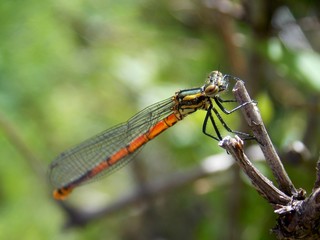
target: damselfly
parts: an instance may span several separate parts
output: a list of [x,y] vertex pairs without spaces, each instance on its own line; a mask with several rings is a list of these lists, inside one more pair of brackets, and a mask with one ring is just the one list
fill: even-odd
[[[172,97],[154,104],[146,108],[132,117],[128,121],[107,130],[60,154],[49,166],[49,177],[50,181],[55,188],[53,196],[57,199],[63,199],[69,195],[74,188],[85,183],[89,182],[109,173],[130,161],[137,153],[141,147],[167,129],[183,119],[184,117],[201,109],[206,111],[202,130],[204,134],[218,141],[222,139],[221,135],[215,123],[214,114],[227,131],[238,134],[245,139],[252,139],[253,137],[248,134],[231,130],[224,121],[215,107],[214,103],[226,114],[232,113],[245,105],[241,105],[229,111],[224,108],[222,102],[233,102],[236,100],[224,100],[219,97],[219,94],[227,89],[230,75],[224,75],[217,71],[213,71],[209,75],[203,86],[179,91]],[[207,127],[209,121],[215,130],[216,136],[208,133]]]

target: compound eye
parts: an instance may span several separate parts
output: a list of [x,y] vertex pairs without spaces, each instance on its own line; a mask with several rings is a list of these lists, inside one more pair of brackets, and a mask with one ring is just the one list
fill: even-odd
[[219,91],[219,87],[218,87],[215,85],[209,85],[207,86],[206,86],[204,91],[205,93],[208,97],[212,97],[218,93]]
[[221,73],[218,71],[213,71],[209,74],[207,82],[210,83],[214,83],[220,80],[220,78],[221,80],[223,76],[222,73]]

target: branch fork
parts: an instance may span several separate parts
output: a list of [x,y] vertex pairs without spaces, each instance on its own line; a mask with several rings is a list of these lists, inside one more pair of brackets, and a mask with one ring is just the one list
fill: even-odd
[[252,164],[244,152],[243,141],[236,135],[234,139],[229,136],[225,137],[218,145],[227,150],[234,158],[240,167],[249,178],[259,194],[269,202],[278,216],[277,224],[272,230],[278,239],[286,240],[303,239],[311,240],[316,239],[320,239],[320,189],[319,185],[320,179],[320,162],[318,162],[317,169],[317,179],[313,190],[310,196],[306,197],[306,192],[302,189],[297,190],[287,174],[264,126],[258,107],[251,99],[244,85],[243,81],[237,81],[233,90],[237,102],[241,105],[248,102],[252,104],[247,104],[241,108],[243,114],[247,123],[251,129],[265,157],[267,163],[271,169],[277,183],[277,187],[256,168]]

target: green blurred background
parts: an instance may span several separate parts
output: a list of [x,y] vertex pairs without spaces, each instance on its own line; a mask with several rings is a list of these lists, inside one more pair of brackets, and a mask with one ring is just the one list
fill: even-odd
[[[0,224],[0,239],[224,239],[274,239],[269,231],[275,224],[276,215],[266,201],[259,196],[235,165],[206,177],[186,182],[178,188],[173,188],[156,196],[152,196],[86,222],[81,221],[81,216],[118,202],[147,183],[170,179],[198,168],[206,157],[221,154],[221,162],[227,155],[216,143],[201,133],[204,113],[196,113],[175,126],[147,145],[131,164],[109,177],[78,189],[62,205],[51,198],[51,187],[46,178],[47,167],[57,154],[83,140],[127,119],[148,105],[171,96],[179,89],[201,86],[210,70],[218,70],[244,79],[252,98],[257,100],[267,128],[296,187],[302,187],[310,193],[315,179],[315,168],[320,146],[319,108],[320,88],[320,42],[319,1],[278,1],[256,0],[239,1],[189,0],[139,1],[119,0],[17,1],[1,0],[0,5]],[[224,117],[232,129],[248,131],[240,114]],[[261,161],[255,164],[270,178],[270,172],[265,163]],[[225,98],[232,98],[230,89]],[[246,147],[256,143],[248,141]]]

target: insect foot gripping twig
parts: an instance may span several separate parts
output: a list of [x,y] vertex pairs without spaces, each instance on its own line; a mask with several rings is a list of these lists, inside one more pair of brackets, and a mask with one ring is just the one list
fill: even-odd
[[[292,183],[286,172],[274,147],[267,132],[256,104],[252,103],[253,104],[248,104],[241,109],[247,123],[251,129],[255,137],[260,144],[261,149],[269,166],[270,167],[277,182],[280,190],[289,196],[297,196],[298,192]],[[243,104],[252,101],[242,81],[237,81],[233,90],[235,97],[239,104]]]
[[[298,240],[296,239],[313,240],[320,239],[320,158],[317,167],[317,176],[316,181],[310,196],[306,197],[306,193],[303,189],[296,190],[284,169],[279,157],[276,153],[262,121],[258,108],[253,104],[249,104],[242,108],[247,122],[256,137],[265,156],[267,163],[270,167],[274,175],[279,186],[279,189],[273,185],[271,181],[261,174],[252,164],[243,152],[243,141],[237,136],[234,138],[226,137],[220,142],[220,146],[226,149],[235,159],[241,168],[250,179],[252,183],[259,193],[262,196],[270,203],[278,217],[276,226],[272,230],[277,239],[286,240]],[[241,104],[252,101],[251,100],[242,82],[238,80],[233,91],[238,102]]]

